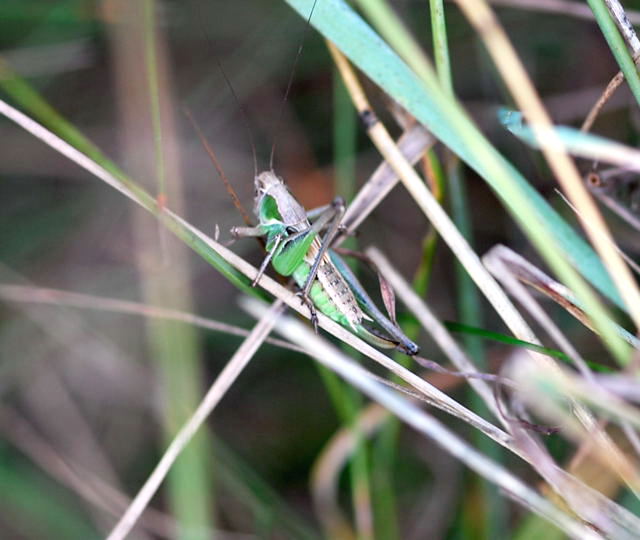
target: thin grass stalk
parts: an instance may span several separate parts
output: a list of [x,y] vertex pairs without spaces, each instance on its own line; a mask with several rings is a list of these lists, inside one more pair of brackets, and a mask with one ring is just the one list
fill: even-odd
[[[142,4],[123,3],[117,24],[111,26],[114,32],[113,47],[119,94],[119,103],[123,127],[120,131],[126,162],[137,178],[154,178],[159,208],[164,206],[168,195],[173,209],[183,213],[181,172],[177,159],[177,139],[170,111],[174,109],[164,46],[157,24],[155,0],[145,0]],[[147,343],[158,374],[164,407],[160,410],[161,440],[168,443],[175,432],[187,420],[187,412],[197,407],[197,396],[201,395],[203,378],[198,337],[193,327],[160,319],[146,319]],[[193,312],[193,300],[189,285],[188,255],[182,243],[168,241],[166,229],[132,207],[132,222],[136,244],[135,254],[144,300],[146,304],[171,306],[182,311]],[[214,520],[213,485],[214,458],[207,432],[201,432],[170,471],[166,488],[169,504],[178,522],[177,537],[185,540],[196,539],[197,531],[210,529]],[[153,165],[140,157],[146,154],[143,134],[149,132],[154,142],[148,146]],[[167,185],[167,174],[171,179],[171,185]]]
[[[7,302],[12,302],[45,304],[95,310],[107,312],[133,315],[151,318],[163,319],[187,324],[204,329],[241,337],[247,337],[251,331],[240,327],[197,315],[190,312],[123,300],[54,289],[31,286],[0,283],[0,299]],[[264,342],[291,351],[302,353],[303,349],[277,338],[267,337]]]
[[159,85],[160,77],[158,71],[158,59],[156,37],[156,11],[155,0],[143,0],[143,28],[144,52],[150,112],[154,145],[155,163],[156,168],[155,177],[157,184],[157,200],[162,200],[166,195],[166,172],[164,154],[166,150],[166,146],[163,141],[163,123],[161,117],[160,90]]
[[167,449],[149,477],[109,535],[106,540],[124,540],[132,529],[178,457],[183,451],[252,358],[275,323],[277,315],[283,308],[282,301],[276,301],[263,315],[251,333],[232,357],[212,385],[194,412],[174,437]]
[[447,36],[447,27],[444,10],[444,4],[443,0],[429,0],[429,4],[431,17],[431,29],[433,37],[433,44],[436,72],[441,86],[446,93],[453,97],[454,93]]

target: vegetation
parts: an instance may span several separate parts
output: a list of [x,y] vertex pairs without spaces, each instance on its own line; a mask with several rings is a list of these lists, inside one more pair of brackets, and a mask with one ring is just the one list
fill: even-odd
[[[387,3],[383,0],[187,1],[4,0],[0,5],[0,201],[0,325],[2,401],[0,408],[0,532],[6,538],[234,538],[239,535],[269,538],[633,538],[640,529],[637,353],[640,301],[637,284],[640,155],[637,146],[640,81],[634,61],[640,49],[632,24],[640,22],[640,13],[627,10],[630,23],[599,0],[584,4],[563,0],[538,5],[520,0]],[[265,250],[250,238],[231,242],[231,228],[251,219],[254,174],[271,166],[277,171],[307,210],[326,204],[337,194],[351,204],[342,223],[348,232],[333,247],[365,253],[352,263],[366,289],[393,314],[396,295],[398,324],[422,349],[417,357],[379,352],[322,315],[317,335],[305,319],[310,312],[271,269],[251,287]]]

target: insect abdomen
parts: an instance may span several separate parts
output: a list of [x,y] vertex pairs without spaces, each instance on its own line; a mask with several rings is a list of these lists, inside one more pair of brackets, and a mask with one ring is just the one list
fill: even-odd
[[[336,322],[347,327],[353,327],[353,320],[350,320],[331,297],[331,295],[327,292],[318,278],[323,270],[322,265],[318,272],[318,276],[314,281],[309,294],[311,300],[318,310]],[[306,262],[302,262],[292,275],[299,287],[303,288],[310,271],[310,265]]]

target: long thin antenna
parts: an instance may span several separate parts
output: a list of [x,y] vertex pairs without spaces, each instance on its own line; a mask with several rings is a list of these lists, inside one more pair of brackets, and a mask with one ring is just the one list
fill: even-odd
[[[247,133],[252,152],[254,168],[254,177],[258,176],[258,169],[256,147],[248,115],[245,108],[241,102],[224,68],[220,59],[215,51],[214,43],[208,33],[203,21],[205,20],[201,12],[197,22],[199,23],[203,34],[214,57],[217,65],[222,75],[229,90],[232,95],[241,114],[244,127]],[[200,12],[200,5],[196,4],[198,12]]]
[[258,173],[258,169],[256,147],[247,112],[245,108],[241,102],[224,69],[220,60],[216,55],[216,61],[219,68],[231,93],[232,94],[241,114],[244,125],[247,132],[252,152],[254,171],[254,177],[257,177]]
[[314,0],[313,4],[308,17],[306,23],[301,41],[299,45],[289,77],[287,85],[276,122],[274,133],[274,137],[271,149],[269,163],[270,170],[273,170],[273,165],[276,145],[279,131],[281,127],[284,110],[293,82],[295,73],[304,45],[308,30],[310,26],[310,22],[317,4],[319,0]]
[[242,204],[236,192],[224,171],[213,149],[209,144],[202,130],[188,108],[184,106],[184,111],[189,121],[190,121],[209,157],[216,169],[234,203],[235,207],[240,213],[246,225],[249,227],[254,226],[249,215]]

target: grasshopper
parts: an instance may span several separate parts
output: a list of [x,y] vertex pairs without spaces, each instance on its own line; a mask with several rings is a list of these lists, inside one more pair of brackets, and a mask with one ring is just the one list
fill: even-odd
[[[253,285],[257,283],[270,261],[278,274],[292,277],[301,290],[300,295],[303,302],[309,306],[314,326],[317,321],[315,313],[316,308],[369,343],[382,348],[395,348],[409,355],[416,355],[419,351],[418,346],[405,336],[399,328],[381,313],[339,255],[328,248],[339,229],[340,220],[345,210],[344,200],[338,196],[328,205],[307,212],[289,190],[283,180],[272,171],[266,171],[256,175],[255,180],[254,212],[260,223],[255,227],[234,227],[230,233],[236,237],[265,237],[267,255],[263,261]],[[365,321],[374,322],[386,333],[365,325]],[[322,243],[319,238],[319,233],[326,228]]]

